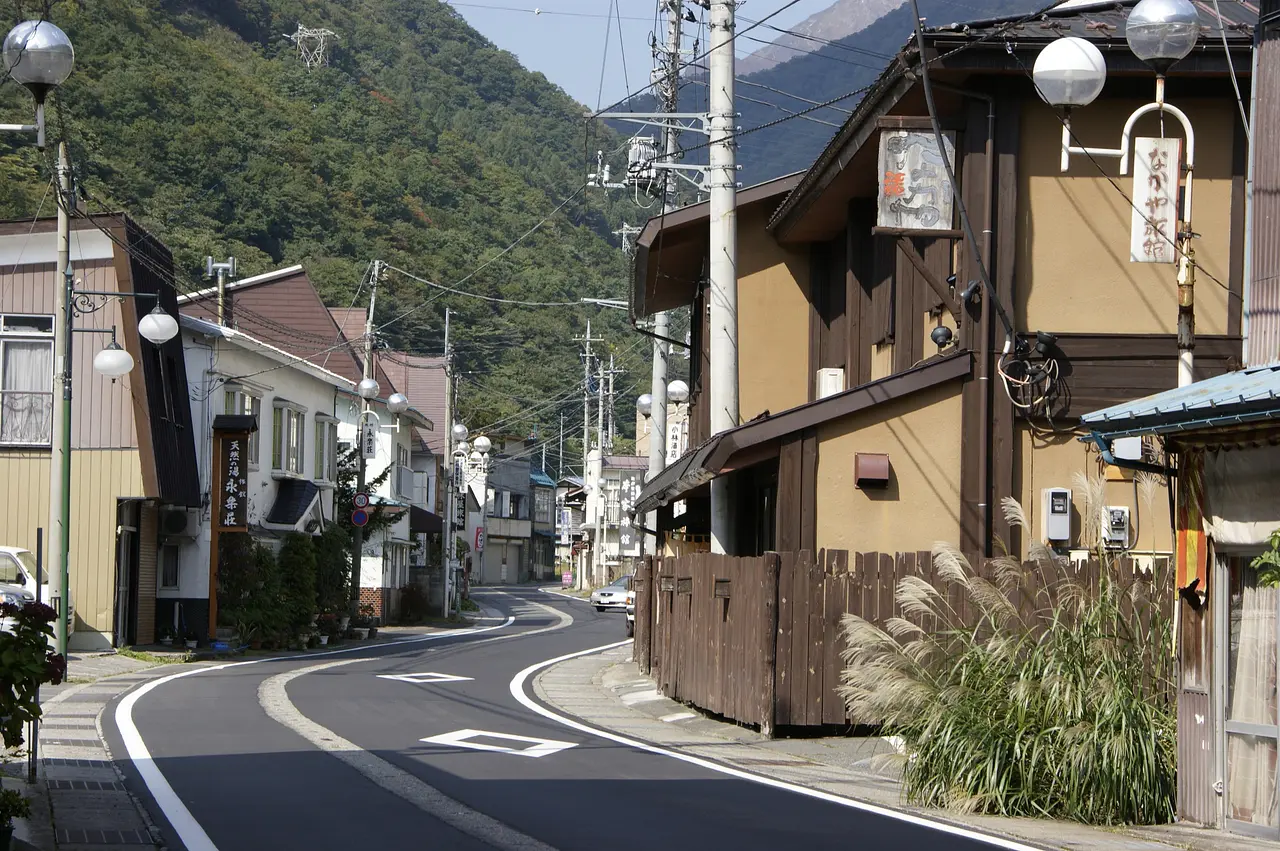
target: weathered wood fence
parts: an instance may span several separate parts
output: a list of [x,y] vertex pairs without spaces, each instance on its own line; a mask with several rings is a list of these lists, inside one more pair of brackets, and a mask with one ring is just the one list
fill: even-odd
[[[634,657],[642,672],[653,676],[663,694],[771,733],[775,726],[841,725],[851,723],[837,690],[842,664],[841,618],[850,612],[877,624],[901,613],[894,596],[900,579],[915,574],[939,588],[930,552],[852,554],[835,550],[817,553],[770,553],[754,559],[702,554],[646,561],[635,574],[636,620]],[[1124,561],[1112,576],[1123,588],[1118,597],[1127,608],[1154,600],[1167,616],[1173,609],[1171,572],[1163,562],[1152,572],[1136,571]],[[1022,585],[1009,599],[1029,623],[1043,617],[1043,591],[1053,588],[1060,568],[1026,562]],[[1087,588],[1098,588],[1102,567],[1091,561],[1072,571]],[[948,589],[948,602],[964,621],[972,615],[968,598],[957,588]],[[982,576],[994,576],[994,563],[971,559]]]

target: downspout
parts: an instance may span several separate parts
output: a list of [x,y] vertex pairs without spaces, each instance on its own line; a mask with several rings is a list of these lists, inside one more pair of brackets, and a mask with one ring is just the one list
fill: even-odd
[[[1242,269],[1241,312],[1242,356],[1243,366],[1249,366],[1253,363],[1250,354],[1250,302],[1253,267],[1254,170],[1256,157],[1254,144],[1250,143],[1247,157],[1245,183],[1243,261]],[[1249,119],[1249,128],[1256,127],[1257,99],[1256,93],[1259,56],[1258,45],[1262,30],[1261,24],[1255,30],[1254,44],[1251,61]]]

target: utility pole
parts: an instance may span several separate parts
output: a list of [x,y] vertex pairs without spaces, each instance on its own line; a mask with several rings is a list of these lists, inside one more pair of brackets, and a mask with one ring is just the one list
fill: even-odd
[[611,454],[614,448],[615,434],[615,411],[616,405],[614,380],[617,372],[614,367],[614,354],[611,352],[608,373],[607,396],[607,440],[602,451],[606,450]]
[[[370,302],[365,324],[364,347],[363,379],[373,379],[373,352],[374,314],[377,292],[382,266],[381,261],[375,260],[373,265]],[[359,616],[360,592],[364,538],[364,526],[355,526],[353,538],[353,559],[350,610],[353,619]],[[366,477],[367,473],[364,430],[367,426],[366,419],[370,411],[368,400],[362,399],[362,413],[357,419],[357,441],[359,446],[356,493],[363,493],[367,485]]]
[[[584,370],[583,387],[583,426],[582,471],[584,486],[589,486],[588,477],[589,470],[590,434],[590,391],[592,360],[592,343],[602,341],[591,336],[591,322],[588,318],[585,337],[575,338],[584,344],[583,366]],[[577,580],[577,589],[582,590],[587,587],[585,570],[579,568]]]
[[557,485],[563,476],[563,458],[564,436],[564,423],[565,417],[563,412],[560,413],[560,423],[559,440],[557,456]]
[[450,344],[451,310],[445,307],[444,351],[446,386],[445,415],[446,450],[441,477],[446,487],[446,513],[442,543],[443,594],[442,609],[446,618],[451,608],[451,596],[456,546],[453,527],[456,510],[457,489],[456,466],[453,455],[454,448],[453,431],[454,412],[453,407],[453,371]]
[[[735,64],[734,48],[735,0],[712,0],[710,23],[709,191],[710,195],[709,275],[710,291],[710,423],[712,435],[719,434],[738,425],[739,411],[737,346],[736,215],[736,118],[734,100]],[[711,548],[714,553],[726,553],[732,531],[728,482],[724,476],[711,480]]]
[[593,555],[593,579],[598,586],[601,582],[604,553],[603,531],[604,499],[603,487],[605,423],[604,412],[605,382],[606,378],[604,363],[601,358],[598,372],[597,397],[598,404],[597,415],[597,439],[599,458],[599,467],[595,481],[591,484],[596,494],[596,537]]
[[71,486],[71,442],[72,316],[70,298],[73,276],[70,259],[70,210],[74,201],[71,189],[71,177],[66,144],[62,141],[58,148],[57,270],[54,277],[61,275],[64,279],[55,281],[55,376],[61,387],[54,387],[52,416],[53,432],[51,444],[53,459],[50,487],[50,601],[58,614],[55,632],[55,649],[58,654],[67,653],[69,601],[69,541]]

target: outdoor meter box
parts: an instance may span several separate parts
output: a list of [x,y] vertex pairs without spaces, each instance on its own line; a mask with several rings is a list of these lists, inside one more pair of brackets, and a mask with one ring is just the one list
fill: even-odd
[[1072,505],[1071,490],[1066,488],[1047,488],[1042,490],[1042,535],[1046,542],[1069,542],[1071,538],[1071,511]]
[[1127,549],[1130,544],[1130,509],[1126,506],[1108,506],[1105,513],[1106,525],[1104,532],[1106,546],[1110,549]]

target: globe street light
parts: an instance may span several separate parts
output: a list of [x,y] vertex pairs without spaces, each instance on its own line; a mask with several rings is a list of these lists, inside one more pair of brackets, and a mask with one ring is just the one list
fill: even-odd
[[492,447],[492,443],[490,439],[484,435],[480,435],[474,440],[473,445],[476,451],[484,455],[488,455]]
[[409,400],[404,394],[397,392],[392,394],[388,397],[387,404],[388,410],[392,413],[398,415],[408,410],[410,406]]
[[638,413],[643,417],[647,418],[651,416],[653,405],[653,397],[647,393],[639,396],[636,403]]
[[466,441],[469,435],[469,431],[466,426],[460,423],[455,423],[452,427],[452,436],[455,442],[461,443]]
[[1033,67],[1033,81],[1040,96],[1049,104],[1064,107],[1085,106],[1092,102],[1101,92],[1106,80],[1106,66],[1101,51],[1090,41],[1075,36],[1054,40],[1039,53]]
[[103,375],[114,379],[131,372],[134,366],[134,361],[131,355],[126,351],[113,339],[107,346],[98,352],[93,359],[93,369]]
[[157,304],[154,309],[140,320],[138,328],[140,334],[154,344],[161,345],[174,338],[179,332],[178,322]]
[[364,400],[369,401],[377,398],[380,392],[380,388],[378,382],[372,378],[367,377],[361,379],[357,386],[357,394]]
[[36,125],[0,125],[0,130],[22,132],[36,131],[38,147],[45,147],[45,102],[49,92],[66,81],[74,68],[74,51],[71,41],[63,30],[47,20],[21,22],[9,32],[3,43],[2,53],[4,68],[11,78],[28,89],[36,100]]
[[688,400],[690,395],[690,391],[687,383],[678,379],[671,382],[668,386],[668,396],[669,400],[677,403],[682,403]]
[[1170,66],[1188,55],[1194,47],[1199,35],[1200,25],[1197,9],[1190,0],[1141,0],[1131,11],[1126,21],[1125,36],[1131,51],[1141,60],[1151,65],[1159,75],[1165,74]]

